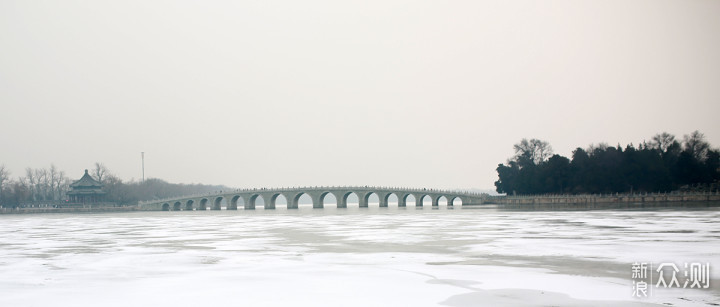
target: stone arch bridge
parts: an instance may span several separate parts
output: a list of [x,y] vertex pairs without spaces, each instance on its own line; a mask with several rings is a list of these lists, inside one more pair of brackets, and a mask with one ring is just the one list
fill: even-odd
[[269,189],[264,188],[258,189],[243,189],[165,199],[141,202],[138,205],[141,210],[171,211],[188,210],[221,210],[224,200],[227,210],[237,210],[239,205],[247,210],[255,209],[257,201],[262,198],[265,209],[275,209],[276,202],[281,195],[286,199],[288,209],[297,209],[301,196],[306,195],[312,200],[313,208],[323,208],[326,197],[330,195],[335,197],[338,208],[347,208],[347,202],[350,195],[355,194],[359,201],[359,207],[368,207],[368,201],[372,195],[377,195],[380,207],[388,207],[388,201],[393,194],[397,198],[399,207],[406,207],[410,196],[415,199],[415,206],[422,207],[425,199],[430,199],[435,208],[444,197],[449,207],[460,202],[464,205],[476,205],[483,204],[486,194],[428,189],[419,189],[380,187],[366,187],[304,187]]

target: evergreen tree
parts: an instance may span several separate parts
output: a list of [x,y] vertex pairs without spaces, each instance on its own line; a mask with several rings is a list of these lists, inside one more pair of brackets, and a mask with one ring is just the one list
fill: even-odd
[[604,143],[589,146],[587,150],[578,147],[574,152],[571,159],[558,155],[547,156],[552,152],[550,145],[546,142],[535,139],[524,139],[514,146],[516,153],[507,165],[499,164],[497,169],[499,180],[495,182],[496,190],[500,193],[516,194],[579,193],[617,193],[670,191],[686,186],[702,186],[717,185],[720,180],[720,150],[711,149],[710,144],[706,142],[702,133],[696,131],[684,137],[683,145],[676,141],[674,136],[664,132],[653,137],[650,143],[641,143],[637,149],[632,145],[611,147]]

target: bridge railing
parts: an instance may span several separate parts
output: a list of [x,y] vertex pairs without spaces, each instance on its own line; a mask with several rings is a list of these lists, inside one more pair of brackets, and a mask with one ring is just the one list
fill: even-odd
[[311,187],[307,186],[298,187],[262,188],[244,188],[225,191],[225,190],[210,192],[193,194],[175,197],[170,197],[159,199],[143,201],[139,201],[137,205],[153,204],[163,202],[168,202],[191,198],[197,198],[209,196],[218,196],[235,193],[254,192],[277,192],[319,190],[364,190],[376,191],[380,190],[384,191],[403,192],[422,192],[436,194],[453,194],[474,197],[486,197],[488,194],[475,192],[458,190],[444,190],[438,189],[416,188],[391,187],[381,186],[315,186]]

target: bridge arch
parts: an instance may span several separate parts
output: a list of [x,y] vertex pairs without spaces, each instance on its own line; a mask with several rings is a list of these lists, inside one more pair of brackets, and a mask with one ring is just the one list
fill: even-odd
[[318,198],[319,208],[324,208],[328,199],[328,196],[332,197],[335,203],[335,206],[339,208],[339,202],[337,197],[334,193],[329,191],[325,191],[320,194]]
[[180,211],[181,209],[181,203],[180,201],[176,201],[173,205],[173,211]]
[[426,194],[421,194],[421,195],[417,200],[418,207],[419,206],[423,207],[426,206],[432,206],[433,202],[433,198],[430,195]]
[[263,201],[264,204],[265,201],[261,194],[251,194],[253,195],[249,196],[248,200],[245,204],[245,209],[247,210],[251,210],[255,209],[257,200],[260,199]]
[[209,201],[207,198],[203,198],[202,200],[201,198],[198,208],[198,210],[207,210],[207,205]]
[[211,210],[221,210],[221,206],[224,199],[225,198],[221,196],[217,196],[219,197],[216,197],[213,203]]
[[243,198],[239,195],[234,195],[230,200],[230,201],[228,204],[226,209],[229,210],[237,210],[238,208],[238,201],[241,201],[244,205],[244,201]]
[[407,207],[408,204],[413,205],[413,204],[417,205],[417,201],[416,196],[412,193],[406,193],[399,197],[398,202],[398,207]]
[[189,201],[188,199],[185,205],[185,210],[188,211],[192,211],[193,209],[194,200],[190,199]]
[[169,203],[164,203],[162,206],[162,211],[169,211],[170,207]]
[[288,197],[281,193],[276,193],[271,196],[270,196],[269,200],[270,201],[265,203],[265,209],[276,209],[278,201],[278,200],[282,199],[285,203],[288,209],[289,207],[290,209],[290,202],[288,201]]
[[377,192],[372,191],[368,191],[363,197],[362,201],[360,201],[360,207],[368,207],[372,197],[373,199],[374,197],[373,202],[376,198],[379,203],[380,201],[380,197],[377,193]]
[[304,195],[307,195],[310,199],[314,209],[315,207],[316,209],[316,202],[310,194],[306,192],[303,191],[296,194],[292,197],[291,202],[288,203],[288,209],[298,209],[300,200]]
[[462,198],[458,196],[451,196],[448,201],[447,206],[462,206]]
[[360,198],[357,192],[351,191],[347,191],[345,192],[344,192],[340,199],[338,204],[338,208],[347,208],[348,204],[348,200],[351,195],[355,195],[359,202]]
[[395,192],[381,192],[379,195],[379,201],[380,207],[388,207],[392,196],[396,199],[394,200],[399,200],[399,198]]
[[433,206],[439,207],[441,204],[447,206],[447,205],[449,202],[448,197],[447,197],[444,195],[437,195],[433,202]]

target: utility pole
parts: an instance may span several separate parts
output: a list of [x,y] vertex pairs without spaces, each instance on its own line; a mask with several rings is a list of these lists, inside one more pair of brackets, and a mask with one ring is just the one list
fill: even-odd
[[141,152],[142,168],[142,181],[144,184],[145,179],[144,164],[144,152]]

